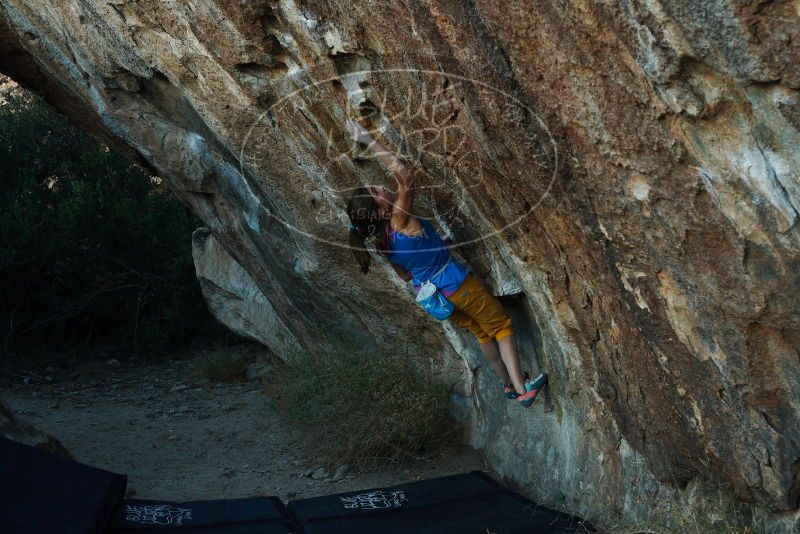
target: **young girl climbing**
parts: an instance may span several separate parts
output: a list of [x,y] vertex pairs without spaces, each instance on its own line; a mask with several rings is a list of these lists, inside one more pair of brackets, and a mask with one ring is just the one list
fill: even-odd
[[419,291],[421,281],[431,281],[456,309],[450,317],[457,325],[468,329],[475,335],[486,358],[502,380],[505,397],[515,399],[524,407],[532,405],[538,393],[547,381],[547,374],[543,373],[532,379],[521,371],[514,336],[512,321],[496,298],[490,294],[483,281],[455,258],[429,222],[414,215],[413,210],[415,191],[413,175],[406,165],[371,135],[367,129],[353,119],[348,119],[345,124],[354,141],[365,145],[396,175],[398,192],[392,192],[381,186],[358,187],[348,202],[347,212],[351,222],[349,236],[350,245],[364,275],[368,272],[371,257],[365,246],[366,239],[375,238],[377,248],[401,278],[407,282],[413,279],[415,290]]

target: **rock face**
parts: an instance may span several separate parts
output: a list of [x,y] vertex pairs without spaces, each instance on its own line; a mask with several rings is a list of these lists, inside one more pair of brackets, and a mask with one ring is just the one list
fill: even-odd
[[199,228],[192,235],[193,256],[197,277],[210,310],[217,319],[239,335],[253,339],[263,344],[280,356],[302,347],[294,335],[284,324],[272,306],[247,271],[234,260],[213,236],[207,228]]
[[[472,401],[473,444],[483,447],[494,466],[538,499],[584,513],[609,509],[628,514],[646,513],[701,477],[725,486],[739,498],[777,511],[797,508],[800,489],[800,268],[800,132],[800,40],[797,2],[670,1],[664,2],[429,0],[350,2],[313,0],[164,2],[115,0],[111,2],[1,0],[0,5],[0,70],[39,92],[78,123],[157,172],[204,221],[216,241],[243,268],[270,304],[269,316],[303,346],[313,348],[325,334],[366,346],[399,339],[450,377]],[[474,341],[451,325],[424,317],[387,265],[378,263],[367,277],[360,276],[346,246],[344,207],[351,188],[362,183],[392,183],[386,170],[348,143],[342,123],[358,114],[413,165],[422,189],[419,209],[455,241],[457,253],[503,297],[514,314],[526,368],[551,373],[549,400],[526,412],[504,400]]]

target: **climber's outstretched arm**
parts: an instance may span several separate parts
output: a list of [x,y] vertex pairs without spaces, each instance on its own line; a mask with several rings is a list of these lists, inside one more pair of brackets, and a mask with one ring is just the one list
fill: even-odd
[[414,199],[414,184],[413,173],[399,158],[381,143],[375,139],[366,129],[353,119],[346,120],[346,126],[354,141],[365,144],[369,150],[377,156],[396,177],[398,184],[398,195],[392,215],[397,227],[401,228],[405,226],[412,211]]

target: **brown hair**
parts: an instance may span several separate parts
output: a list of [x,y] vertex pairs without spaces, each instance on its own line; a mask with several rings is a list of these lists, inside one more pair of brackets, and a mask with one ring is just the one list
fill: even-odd
[[358,187],[354,192],[347,205],[347,213],[351,223],[351,228],[349,232],[349,243],[362,272],[368,274],[371,258],[365,244],[366,239],[374,237],[378,238],[378,247],[382,252],[385,246],[384,239],[388,221],[380,216],[380,212],[371,193],[367,187]]

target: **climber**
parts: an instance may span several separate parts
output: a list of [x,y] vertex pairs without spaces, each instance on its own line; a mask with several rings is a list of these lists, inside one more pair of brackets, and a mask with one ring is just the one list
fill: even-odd
[[384,163],[397,179],[398,189],[396,193],[381,186],[357,187],[349,201],[347,211],[350,221],[349,241],[362,272],[367,274],[371,258],[364,241],[374,238],[376,248],[405,282],[414,280],[414,289],[419,292],[422,280],[431,282],[454,309],[449,317],[457,325],[468,329],[475,335],[486,358],[501,379],[505,396],[509,399],[516,399],[524,408],[532,405],[538,393],[547,381],[548,376],[545,372],[532,379],[521,371],[511,320],[498,300],[490,294],[482,280],[454,258],[430,222],[415,216],[412,211],[415,193],[413,174],[398,158],[372,136],[367,129],[353,119],[348,119],[345,125],[353,141],[364,145]]

